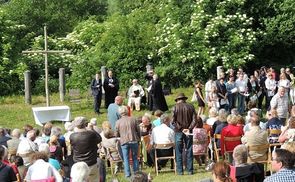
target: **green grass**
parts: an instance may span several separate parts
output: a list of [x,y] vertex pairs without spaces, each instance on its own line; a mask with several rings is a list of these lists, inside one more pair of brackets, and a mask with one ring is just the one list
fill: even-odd
[[[39,128],[41,127],[35,124],[32,111],[32,107],[36,107],[45,106],[45,96],[32,96],[32,104],[28,105],[24,103],[24,96],[11,96],[9,97],[0,97],[0,126],[7,128],[19,128],[21,129],[24,124],[29,124]],[[59,94],[54,93],[50,97],[52,106],[61,105],[66,105],[70,106],[71,110],[71,114],[72,118],[79,116],[84,116],[89,119],[95,117],[98,119],[98,125],[101,125],[102,122],[107,120],[106,109],[103,108],[104,104],[102,104],[102,110],[100,110],[104,113],[98,116],[94,113],[92,103],[92,97],[88,97],[86,93],[83,95],[82,104],[74,104],[67,101],[64,103],[59,102]],[[154,182],[160,182],[197,181],[211,176],[210,173],[205,171],[203,167],[199,167],[195,164],[195,174],[191,176],[189,175],[179,176],[175,176],[173,172],[169,172],[161,173],[157,177],[153,168],[144,168],[144,172],[151,173]],[[172,95],[166,96],[166,100],[170,110],[176,102],[174,100],[178,93],[183,92],[188,98],[188,102],[190,102],[193,92],[193,88],[181,88],[173,91]],[[135,111],[131,114],[136,117],[141,116],[146,112],[150,112],[146,110],[143,110],[139,112]],[[124,177],[123,171],[116,176],[121,181],[127,181]],[[58,121],[55,121],[54,124],[62,127],[62,122]],[[108,182],[112,177],[108,168]],[[125,104],[127,104],[127,100],[125,98]],[[169,113],[171,111],[166,111]]]

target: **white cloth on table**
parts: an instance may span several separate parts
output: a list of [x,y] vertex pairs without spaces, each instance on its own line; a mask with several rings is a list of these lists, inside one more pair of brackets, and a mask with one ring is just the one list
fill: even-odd
[[71,118],[70,114],[70,110],[69,106],[51,106],[49,107],[34,107],[32,108],[34,116],[35,121],[37,125],[43,126],[43,124],[53,120],[64,121],[70,121]]

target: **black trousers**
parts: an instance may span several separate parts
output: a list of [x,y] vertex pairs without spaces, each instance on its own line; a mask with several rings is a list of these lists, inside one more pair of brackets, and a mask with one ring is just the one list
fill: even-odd
[[97,114],[98,113],[100,112],[100,108],[101,104],[102,94],[97,94],[99,95],[95,95],[94,98],[94,110]]
[[[158,150],[153,149],[151,150],[150,155],[155,165],[155,155],[154,157],[155,152],[157,152],[157,156],[159,157],[172,156],[173,154],[173,149],[172,147],[168,149],[156,149]],[[168,161],[169,160],[162,160],[158,161],[159,166],[165,166]],[[170,164],[173,165],[173,163]]]

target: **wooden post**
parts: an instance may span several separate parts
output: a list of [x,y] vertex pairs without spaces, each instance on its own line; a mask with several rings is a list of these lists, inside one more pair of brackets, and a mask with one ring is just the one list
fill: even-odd
[[[101,76],[102,84],[103,84],[106,77],[107,77],[107,73],[106,66],[102,66],[101,69]],[[102,86],[102,94],[106,93],[105,92]]]
[[60,100],[63,104],[64,101],[65,93],[65,70],[64,68],[60,68],[59,71],[59,86]]
[[[45,62],[45,84],[46,100],[46,106],[49,107],[50,105],[49,91],[48,84],[48,54],[44,54]],[[44,28],[44,51],[46,52],[48,51],[47,46],[47,29],[45,25]]]
[[50,101],[48,85],[48,54],[54,53],[58,53],[63,54],[70,53],[70,51],[64,51],[52,50],[48,50],[47,43],[47,28],[48,27],[44,26],[44,50],[38,50],[26,51],[22,51],[22,53],[29,54],[34,54],[39,53],[44,54],[45,62],[45,83],[46,101],[46,105],[47,107],[50,106]]
[[24,76],[25,80],[24,78],[25,90],[25,103],[27,104],[31,104],[31,72],[29,71],[25,71]]

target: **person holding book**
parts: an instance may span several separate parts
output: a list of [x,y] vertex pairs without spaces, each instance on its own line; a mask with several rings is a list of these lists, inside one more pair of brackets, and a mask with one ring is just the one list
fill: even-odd
[[132,85],[129,89],[127,94],[128,96],[128,105],[132,110],[135,105],[135,110],[139,111],[140,110],[141,100],[144,95],[145,94],[143,89],[141,85],[138,84],[138,80],[137,79],[133,79],[132,81]]

